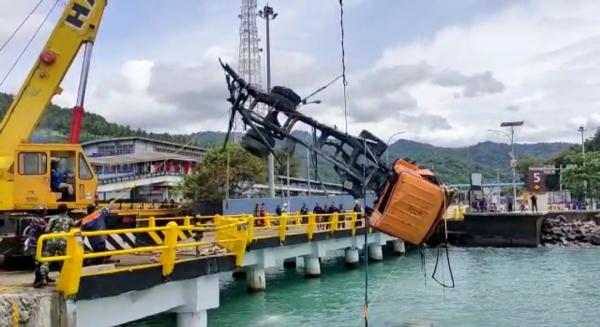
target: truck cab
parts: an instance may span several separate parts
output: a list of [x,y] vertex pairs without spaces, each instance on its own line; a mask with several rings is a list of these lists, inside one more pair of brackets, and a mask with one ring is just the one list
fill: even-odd
[[43,205],[48,209],[55,209],[60,204],[65,204],[70,208],[81,208],[94,203],[97,184],[97,179],[85,154],[80,146],[76,144],[22,144],[17,147],[15,156],[16,160],[13,173],[15,186],[13,192],[14,210],[31,210]]

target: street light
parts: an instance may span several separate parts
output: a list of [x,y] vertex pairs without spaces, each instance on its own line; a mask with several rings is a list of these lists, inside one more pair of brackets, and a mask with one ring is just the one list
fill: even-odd
[[577,131],[581,133],[581,145],[583,160],[583,166],[585,166],[585,147],[584,136],[585,128],[584,126],[580,126]]
[[390,136],[386,144],[386,165],[389,165],[389,145],[393,137],[403,134],[407,131],[400,131],[395,133]]
[[[270,21],[275,19],[278,14],[274,12],[273,8],[267,5],[263,9],[258,12],[259,16],[265,19],[266,23],[266,55],[267,77],[267,92],[269,92],[271,88],[270,49]],[[273,153],[269,153],[268,158],[268,175],[269,193],[270,197],[275,198],[275,165]]]
[[516,205],[516,198],[517,200],[516,191],[516,167],[517,163],[516,158],[514,138],[514,127],[521,126],[525,123],[522,121],[511,121],[507,122],[502,122],[499,127],[510,127],[510,136],[508,133],[498,130],[489,129],[489,131],[506,136],[509,140],[511,147],[511,154],[510,152],[511,160],[510,165],[512,169],[513,200]]

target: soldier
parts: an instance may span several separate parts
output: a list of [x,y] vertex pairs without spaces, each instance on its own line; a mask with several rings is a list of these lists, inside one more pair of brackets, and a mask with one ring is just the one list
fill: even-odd
[[33,287],[38,288],[42,287],[46,283],[55,282],[46,275],[42,274],[42,263],[36,260],[36,255],[37,243],[40,236],[45,233],[47,224],[43,217],[45,213],[45,209],[41,209],[36,214],[30,217],[29,226],[25,228],[24,234],[25,238],[24,247],[24,251],[26,255],[30,255],[35,261],[35,267]]
[[[58,207],[58,215],[51,216],[47,224],[46,231],[48,233],[61,233],[69,231],[73,224],[73,220],[68,215],[68,207],[64,204],[60,204]],[[54,239],[49,239],[44,247],[43,256],[45,257],[66,255],[66,240],[63,238],[56,238]],[[49,279],[48,275],[49,271],[49,267],[48,263],[42,263],[40,269],[40,274],[47,282]],[[42,283],[41,287],[46,283]]]

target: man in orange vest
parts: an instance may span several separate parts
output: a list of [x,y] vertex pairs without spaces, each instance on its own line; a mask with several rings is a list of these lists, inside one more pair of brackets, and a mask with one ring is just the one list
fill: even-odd
[[[90,205],[87,209],[88,215],[83,218],[80,222],[82,231],[99,231],[106,230],[106,219],[108,215],[111,208],[110,205],[106,208],[96,209],[96,206]],[[94,252],[106,252],[106,235],[100,235],[98,236],[92,236],[88,237],[89,242]],[[103,264],[107,258],[105,257],[100,257],[92,260],[92,264]]]

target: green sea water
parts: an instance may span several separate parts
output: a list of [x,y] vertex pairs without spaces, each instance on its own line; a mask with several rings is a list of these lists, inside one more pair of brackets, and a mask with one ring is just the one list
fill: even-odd
[[[456,287],[452,289],[442,288],[430,278],[435,262],[435,250],[429,250],[426,255],[425,278],[419,254],[415,251],[401,257],[386,256],[385,261],[369,265],[370,326],[600,326],[600,248],[583,249],[573,248],[500,249],[488,248],[450,248],[450,256]],[[347,269],[341,259],[332,258],[323,262],[321,279],[304,279],[301,268],[272,270],[267,273],[267,292],[249,295],[243,280],[233,280],[229,274],[222,274],[220,308],[208,312],[209,326],[364,326],[361,314],[364,298],[364,268]],[[161,314],[126,326],[176,326],[176,319],[173,314]],[[439,279],[449,283],[448,266],[444,265],[444,274],[438,274]]]

